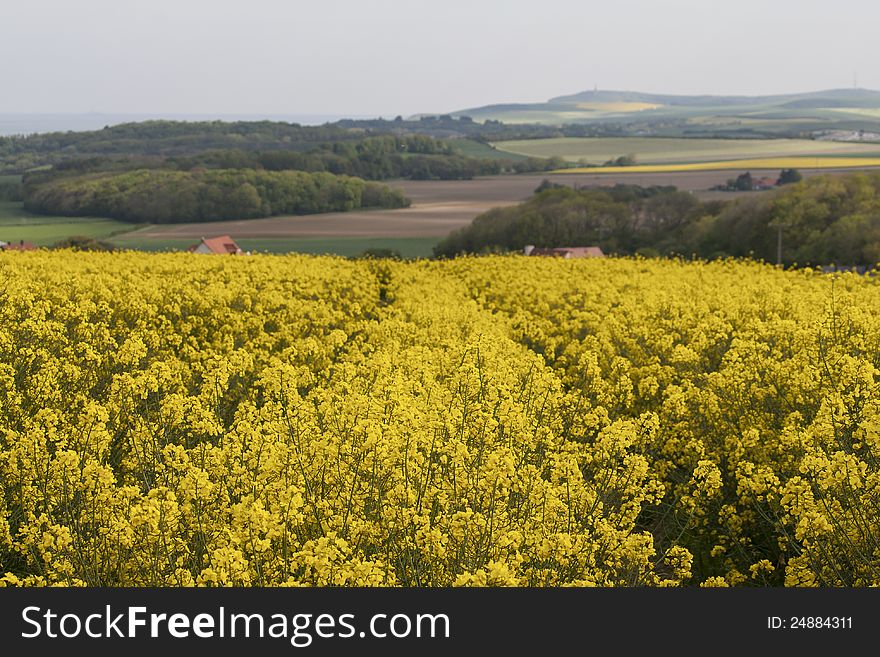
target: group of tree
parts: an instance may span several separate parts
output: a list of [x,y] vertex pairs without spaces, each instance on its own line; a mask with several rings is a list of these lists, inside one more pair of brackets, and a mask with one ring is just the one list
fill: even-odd
[[526,202],[513,206],[493,209],[475,218],[470,225],[452,233],[435,248],[435,255],[448,257],[460,254],[493,251],[521,250],[527,244],[543,247],[599,245],[606,252],[626,254],[636,252],[639,248],[656,245],[667,239],[673,240],[684,224],[694,220],[704,212],[704,205],[692,195],[670,186],[641,187],[621,184],[601,189],[575,188],[545,181]]
[[8,182],[0,181],[0,202],[16,202],[22,200],[22,185],[18,182]]
[[294,171],[271,172],[242,169],[228,169],[181,171],[158,169],[141,169],[130,171],[56,177],[33,174],[24,177],[24,206],[29,211],[66,216],[95,216],[110,217],[124,221],[158,223],[197,222],[264,217],[286,214],[307,214],[368,208],[399,208],[410,204],[401,192],[383,185],[348,176]]
[[[682,137],[726,139],[811,138],[811,127],[782,121],[772,125],[693,123],[689,118],[669,116],[647,118],[640,113],[631,113],[628,117],[557,125],[534,123],[507,123],[492,119],[476,120],[466,115],[429,115],[406,119],[397,116],[394,120],[380,119],[346,119],[335,122],[335,126],[375,132],[404,132],[441,137],[462,137],[486,142],[567,137],[585,138],[590,137],[620,137],[633,136]],[[502,112],[516,107],[497,106],[495,110]]]
[[746,198],[730,204],[712,220],[707,222],[698,236],[699,254],[711,257],[716,255],[751,256],[775,263],[780,236],[782,243],[782,260],[784,264],[818,265],[829,264],[872,267],[880,263],[880,174],[854,173],[841,176],[820,176],[789,185],[769,194]]
[[[308,144],[308,149],[286,148],[255,149],[243,148],[216,149],[173,155],[163,152],[163,144],[206,143],[201,137],[210,136],[209,143],[221,142],[228,136],[218,132],[216,123],[189,125],[190,132],[175,122],[154,122],[106,129],[115,138],[96,142],[86,139],[80,144],[103,145],[108,152],[72,157],[24,174],[22,184],[9,189],[9,200],[23,200],[27,210],[66,216],[105,216],[133,222],[163,223],[264,217],[281,214],[304,214],[375,207],[396,208],[409,204],[401,193],[371,182],[393,178],[459,180],[477,176],[553,169],[564,164],[560,159],[478,159],[461,155],[451,142],[420,135],[359,136],[355,139],[343,139],[335,128],[317,131],[319,137],[335,136],[339,139]],[[262,124],[266,131],[245,130],[244,144],[261,144],[293,136],[270,129],[277,124]],[[251,124],[227,124],[237,129]],[[196,139],[200,125],[206,132]],[[148,144],[152,135],[159,144]]]
[[517,206],[494,209],[475,218],[472,224],[451,234],[435,248],[435,255],[446,257],[467,253],[520,250],[528,244],[544,247],[599,245],[606,253],[623,255],[642,254],[708,258],[751,257],[775,263],[781,234],[783,264],[859,266],[874,267],[880,260],[880,174],[856,173],[839,176],[818,176],[769,192],[732,201],[699,201],[693,194],[666,187],[643,188],[619,185],[607,188],[576,189],[548,184],[539,189],[529,200]]
[[74,235],[60,240],[51,246],[55,249],[70,249],[78,251],[98,251],[100,252],[117,250],[115,246],[109,242],[88,236]]
[[370,180],[383,180],[399,178],[419,180],[453,180],[470,179],[476,176],[553,170],[566,165],[561,158],[523,158],[517,159],[468,157],[456,152],[453,141],[445,141],[423,136],[397,136],[387,135],[366,138],[356,141],[324,143],[306,152],[288,151],[247,151],[237,150],[215,151],[170,160],[169,165],[185,170],[195,166],[229,168],[253,168],[277,171],[282,170],[323,171],[336,174],[355,176]]
[[638,162],[635,154],[628,154],[609,159],[601,165],[604,167],[614,167],[635,166]]
[[339,127],[376,133],[400,133],[420,134],[441,138],[465,138],[483,142],[529,139],[541,139],[565,137],[608,137],[632,135],[634,131],[644,129],[644,124],[633,125],[633,121],[621,122],[612,121],[597,123],[575,123],[556,126],[538,123],[505,123],[499,120],[489,119],[478,121],[466,115],[455,116],[447,114],[441,115],[424,115],[409,119],[399,116],[392,120],[382,119],[344,119],[332,124]]
[[[718,185],[712,188],[713,190],[726,191],[759,191],[764,189],[764,185],[756,185],[756,179],[752,176],[750,172],[746,172],[734,178],[728,179],[725,184]],[[776,186],[781,186],[800,182],[803,178],[802,174],[796,169],[790,168],[781,170],[779,177],[772,183]]]
[[107,170],[129,161],[153,167],[182,168],[197,166],[224,168],[264,168],[270,170],[324,171],[376,180],[392,178],[436,179],[466,179],[478,175],[550,170],[566,165],[561,159],[523,158],[514,157],[485,159],[463,155],[455,147],[457,139],[439,138],[417,131],[400,128],[394,121],[382,128],[346,127],[342,125],[304,126],[279,122],[201,122],[149,121],[108,127],[103,130],[0,137],[0,171],[19,173],[43,166],[80,165],[93,168],[101,161]]
[[58,132],[0,137],[0,171],[23,172],[32,168],[95,155],[118,156],[185,157],[209,151],[277,151],[307,153],[314,150],[327,151],[329,145],[359,141],[372,137],[426,137],[450,143],[457,139],[467,139],[485,143],[508,140],[569,137],[682,136],[709,138],[809,137],[803,134],[774,131],[766,133],[747,127],[715,134],[710,126],[692,126],[686,119],[668,117],[646,121],[633,117],[624,120],[566,124],[560,126],[537,124],[508,124],[492,119],[477,121],[467,116],[454,116],[446,114],[405,119],[399,116],[394,119],[346,119],[318,126],[308,126],[280,121],[179,121],[157,120],[106,126],[103,130]]
[[42,155],[78,156],[101,154],[179,155],[214,149],[240,148],[245,149],[284,149],[295,148],[303,150],[320,143],[356,139],[362,136],[344,128],[330,125],[318,126],[303,126],[298,124],[273,121],[204,121],[198,122],[161,120],[127,123],[106,127],[101,130],[56,132],[0,137],[0,157],[21,153],[30,153]]

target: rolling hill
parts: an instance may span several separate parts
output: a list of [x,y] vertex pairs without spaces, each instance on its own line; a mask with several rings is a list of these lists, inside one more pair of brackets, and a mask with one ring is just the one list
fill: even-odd
[[614,124],[622,135],[763,137],[770,136],[815,136],[836,131],[880,133],[880,91],[852,88],[783,95],[752,96],[675,95],[603,90],[588,91],[552,98],[544,103],[514,104],[496,104],[453,112],[453,116],[467,116],[477,121],[493,120],[517,124],[538,123],[548,125],[583,124]]

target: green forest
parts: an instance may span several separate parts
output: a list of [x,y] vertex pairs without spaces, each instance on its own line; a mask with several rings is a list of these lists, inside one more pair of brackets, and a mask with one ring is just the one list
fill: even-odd
[[435,255],[445,257],[468,253],[519,250],[529,243],[541,247],[599,245],[607,254],[698,257],[709,259],[733,256],[776,262],[780,244],[783,265],[832,265],[874,267],[880,260],[880,174],[855,173],[842,176],[818,176],[766,193],[729,202],[719,201],[702,202],[691,194],[671,187],[642,187],[622,185],[601,189],[578,189],[544,183],[529,200],[516,206],[493,209],[475,218],[472,224],[455,232],[435,247]]
[[252,151],[232,150],[210,151],[191,156],[168,159],[168,165],[184,170],[196,166],[230,168],[253,168],[271,170],[327,171],[331,173],[356,176],[371,180],[405,179],[422,180],[466,180],[476,176],[548,171],[568,166],[561,158],[510,157],[480,158],[466,156],[457,151],[452,140],[439,140],[422,136],[375,136],[353,142],[349,141],[324,144],[307,152],[287,151]]
[[25,136],[0,137],[0,172],[21,173],[40,167],[52,166],[83,171],[153,168],[188,169],[192,167],[317,171],[356,176],[373,180],[397,178],[457,180],[476,176],[551,170],[566,165],[561,159],[526,158],[517,156],[484,158],[464,155],[467,148],[456,148],[464,139],[438,138],[407,129],[395,128],[395,122],[385,122],[383,127],[302,126],[278,122],[204,122],[148,121],[140,123],[123,124],[95,131],[37,134]]
[[141,169],[129,171],[55,177],[50,174],[29,174],[24,181],[24,205],[28,211],[65,216],[101,216],[132,222],[166,223],[197,222],[343,211],[364,208],[396,208],[408,206],[409,202],[400,192],[383,185],[348,176],[296,171],[260,171],[248,169],[196,169],[189,171],[154,169]]
[[559,158],[471,157],[457,149],[455,140],[439,139],[423,134],[369,135],[365,130],[330,126],[308,127],[274,122],[202,123],[156,121],[116,126],[98,131],[0,138],[0,160],[9,172],[23,173],[22,183],[9,182],[0,187],[0,200],[23,201],[26,211],[63,216],[99,216],[140,223],[196,222],[341,211],[363,208],[399,208],[409,204],[401,193],[371,182],[391,179],[462,180],[477,176],[552,170],[564,164]]
[[196,168],[243,169],[263,169],[273,171],[297,170],[355,176],[370,180],[406,179],[425,180],[455,180],[470,179],[476,176],[551,170],[566,165],[560,158],[534,158],[516,157],[476,158],[463,155],[456,150],[451,142],[420,136],[399,137],[391,136],[377,136],[354,141],[325,143],[307,152],[288,150],[249,151],[240,149],[210,150],[190,155],[174,156],[119,155],[115,156],[99,155],[84,156],[59,162],[52,167],[56,175],[71,175],[102,171],[119,171],[148,168],[159,168],[186,171]]

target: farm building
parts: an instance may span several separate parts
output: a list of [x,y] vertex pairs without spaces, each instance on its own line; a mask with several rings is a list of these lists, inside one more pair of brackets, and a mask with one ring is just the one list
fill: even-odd
[[524,255],[529,256],[541,256],[560,257],[568,259],[604,257],[604,254],[599,246],[578,247],[537,248],[533,245],[527,245],[524,249]]
[[191,246],[186,250],[193,253],[207,254],[228,255],[244,255],[243,251],[231,237],[227,235],[209,238],[202,237],[200,243]]
[[777,180],[772,178],[762,177],[757,178],[752,178],[752,190],[757,191],[761,191],[765,190],[774,189],[777,185]]
[[8,243],[0,241],[0,250],[7,251],[28,251],[33,250],[36,248],[34,244],[22,240],[17,243]]

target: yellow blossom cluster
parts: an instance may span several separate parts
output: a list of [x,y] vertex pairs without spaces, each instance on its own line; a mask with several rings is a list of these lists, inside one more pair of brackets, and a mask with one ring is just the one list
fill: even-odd
[[87,254],[59,251],[8,254],[0,262],[0,584],[172,586],[483,586],[880,585],[880,290],[872,277],[780,270],[755,263],[490,257],[410,263],[300,256],[202,257],[186,254]]

